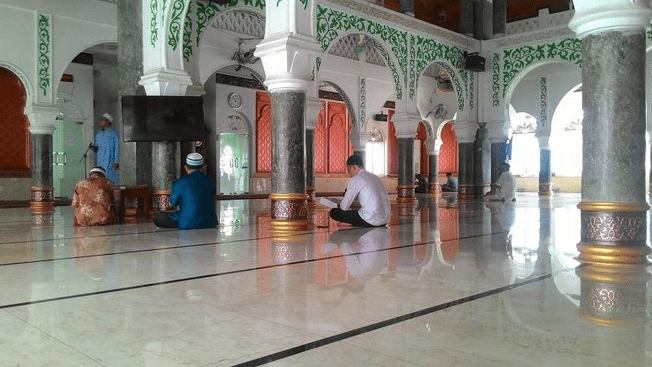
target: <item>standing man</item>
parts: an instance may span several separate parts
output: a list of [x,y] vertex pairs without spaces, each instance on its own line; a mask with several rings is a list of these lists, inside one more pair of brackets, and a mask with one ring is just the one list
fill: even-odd
[[170,199],[170,205],[179,207],[178,211],[163,211],[155,214],[153,221],[157,227],[170,228],[177,228],[181,230],[189,229],[214,228],[217,224],[217,219],[215,202],[216,198],[216,187],[214,182],[206,175],[201,170],[204,163],[203,156],[198,153],[189,153],[186,158],[186,162],[184,166],[187,175],[179,178],[173,184]]
[[[352,178],[349,182],[344,196],[338,207],[331,209],[329,216],[334,220],[351,224],[355,226],[366,227],[382,226],[387,224],[390,218],[391,210],[387,192],[384,186],[378,177],[364,169],[362,158],[356,155],[352,155],[347,160],[347,171]],[[361,206],[360,210],[349,210],[354,199],[357,198]]]
[[96,134],[93,146],[94,150],[96,153],[96,165],[103,167],[106,172],[106,177],[115,184],[118,184],[119,178],[117,170],[119,169],[119,140],[117,132],[111,127],[114,118],[109,114],[105,113],[99,123],[101,130]]
[[501,174],[496,182],[493,186],[491,191],[486,194],[483,198],[484,200],[495,201],[499,201],[508,202],[515,201],[516,185],[516,180],[509,170],[510,170],[510,165],[507,163],[502,163],[500,167]]

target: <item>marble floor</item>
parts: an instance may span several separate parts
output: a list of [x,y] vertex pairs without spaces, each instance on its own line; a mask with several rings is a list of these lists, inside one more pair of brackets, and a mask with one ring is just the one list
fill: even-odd
[[386,228],[356,229],[329,221],[324,207],[310,208],[311,228],[291,236],[272,235],[269,230],[269,204],[267,200],[221,201],[218,229],[182,231],[157,229],[147,222],[92,228],[73,228],[71,208],[57,206],[51,226],[36,226],[28,209],[1,209],[0,219],[0,366],[419,366],[652,366],[652,337],[649,268],[638,269],[633,276],[596,277],[575,261],[580,234],[579,195],[561,194],[541,201],[535,194],[520,194],[514,204],[471,202],[457,203],[455,196],[421,197],[415,207],[394,207],[394,216]]

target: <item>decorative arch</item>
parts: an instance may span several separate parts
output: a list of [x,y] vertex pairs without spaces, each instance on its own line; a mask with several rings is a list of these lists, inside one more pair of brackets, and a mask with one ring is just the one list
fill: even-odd
[[222,129],[219,133],[234,133],[242,135],[249,135],[251,130],[250,124],[247,118],[242,114],[237,112],[233,112],[226,117],[225,117],[222,123]]
[[333,82],[323,78],[320,82],[325,83],[334,88],[340,95],[346,104],[347,110],[351,118],[350,122],[352,130],[357,131],[358,127],[357,120],[354,107],[350,99],[344,90],[337,84]]
[[576,38],[567,38],[557,42],[547,43],[534,46],[528,45],[503,50],[503,91],[506,102],[521,78],[530,71],[543,63],[549,63],[555,61],[565,61],[582,67],[582,44],[580,39]]
[[[407,73],[408,33],[385,24],[362,18],[360,16],[329,8],[317,3],[317,39],[321,46],[322,50],[326,52],[335,41],[349,34],[364,34],[381,53],[394,79],[396,99],[403,100],[403,89]],[[391,53],[386,50],[391,50]]]
[[577,66],[581,67],[581,60],[579,60],[579,63],[575,63],[557,58],[552,58],[539,61],[534,61],[526,67],[522,69],[513,77],[509,86],[505,91],[504,106],[504,120],[506,124],[510,124],[510,113],[509,109],[514,91],[518,85],[529,73],[538,68],[545,65],[562,63],[563,64],[577,65]]
[[436,63],[446,69],[455,87],[458,99],[458,109],[463,112],[465,105],[465,96],[468,96],[469,73],[464,68],[462,63],[463,51],[457,47],[441,44],[432,39],[427,38],[417,35],[411,35],[411,46],[410,50],[411,60],[411,70],[409,83],[410,97],[412,100],[416,95],[416,89],[418,85],[418,79],[432,63]]
[[[264,0],[233,0],[227,5],[219,5],[212,3],[192,0],[191,11],[187,12],[184,23],[183,49],[182,54],[184,68],[190,76],[194,83],[204,84],[205,80],[200,80],[199,69],[199,58],[201,51],[201,44],[206,28],[215,23],[220,24],[222,29],[254,38],[264,39],[265,19],[265,7]],[[225,66],[221,64],[216,70]]]
[[60,115],[63,120],[73,122],[85,122],[88,117],[84,109],[79,102],[75,96],[70,93],[66,92],[58,92],[56,99],[56,105],[60,111]]
[[0,61],[0,67],[8,70],[12,72],[21,82],[25,92],[26,96],[28,102],[33,100],[33,93],[32,84],[30,80],[22,70],[18,67],[10,63]]

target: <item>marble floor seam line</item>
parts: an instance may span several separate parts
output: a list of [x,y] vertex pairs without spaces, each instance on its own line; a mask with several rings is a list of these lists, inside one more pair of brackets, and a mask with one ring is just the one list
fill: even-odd
[[409,313],[355,329],[307,343],[252,360],[235,365],[232,367],[250,367],[259,366],[330,344],[386,327],[455,306],[498,294],[507,291],[523,286],[550,278],[552,274],[546,274],[517,283],[513,283],[508,285],[451,301],[445,303]]
[[[175,229],[157,229],[143,232],[129,233],[122,233],[110,234],[98,236],[87,236],[90,238],[112,237],[123,236],[138,235],[145,234],[162,233],[179,232]],[[27,243],[33,243],[57,240],[57,241],[75,239],[79,237],[59,237],[57,238],[40,239],[29,241],[20,241],[0,242],[0,246],[3,245],[9,245]],[[321,231],[312,231],[300,233],[303,234],[307,234],[320,233],[324,232],[323,230]],[[471,216],[460,218],[461,219],[472,219],[477,218],[482,216],[480,215],[476,216]],[[399,223],[395,224],[388,224],[387,227],[397,226],[401,224]],[[419,221],[414,223],[415,225],[419,224],[423,224],[425,222]],[[349,228],[345,228],[340,230],[345,230],[356,229],[356,227]],[[445,221],[453,219],[442,219],[441,221],[445,222]],[[68,227],[71,228],[77,228],[75,227]],[[428,221],[429,224],[432,221]],[[117,226],[122,226],[118,224]]]
[[[8,266],[32,264],[57,261],[61,261],[109,256],[131,254],[167,250],[171,250],[185,248],[190,248],[217,245],[228,243],[233,243],[273,239],[273,235],[266,237],[259,237],[251,239],[241,239],[224,242],[210,242],[197,244],[163,247],[139,250],[135,250],[109,253],[89,255],[55,258],[27,261],[16,262],[0,264],[0,267]],[[447,241],[462,240],[479,237],[487,236],[491,236],[504,233],[504,231],[497,232],[492,232],[488,234],[483,234],[473,235],[446,240],[442,240],[441,243],[446,243]],[[404,248],[407,246],[433,244],[436,241],[427,241],[425,242],[416,242],[411,245],[406,245],[394,247],[393,248]],[[300,235],[309,235],[323,232],[310,232],[299,234]],[[354,226],[350,229],[356,229]],[[95,236],[99,238],[104,236]],[[250,269],[254,271],[258,269]]]
[[[295,265],[338,258],[343,258],[349,256],[356,256],[361,254],[381,252],[397,249],[406,248],[413,246],[421,246],[434,243],[437,241],[427,241],[429,242],[416,243],[399,246],[391,247],[373,251],[357,252],[346,255],[339,255],[298,261],[251,268],[241,269],[224,272],[201,275],[187,278],[175,279],[165,281],[104,290],[51,298],[39,300],[22,302],[4,305],[0,305],[0,309],[4,309],[31,305],[59,301],[69,299],[85,297],[118,292],[144,288],[195,280],[241,273],[245,272],[262,270],[291,265]],[[485,235],[474,235],[467,238],[480,237]],[[98,256],[115,255],[113,254],[107,254],[105,255],[93,255]]]

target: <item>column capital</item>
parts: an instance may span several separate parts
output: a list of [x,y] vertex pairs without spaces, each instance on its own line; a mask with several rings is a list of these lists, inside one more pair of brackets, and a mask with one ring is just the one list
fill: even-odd
[[545,149],[550,150],[549,141],[550,137],[548,136],[539,136],[535,137],[538,139],[540,149]]
[[415,138],[418,126],[422,119],[419,114],[413,114],[400,112],[392,115],[392,121],[394,125],[397,138]]
[[369,138],[367,134],[363,132],[363,133],[355,131],[353,131],[350,136],[350,139],[353,146],[354,151],[365,151],[366,147],[366,143],[368,142]]
[[314,38],[300,35],[282,34],[278,34],[266,38],[259,43],[254,54],[262,60],[266,75],[264,83],[267,87],[270,94],[276,91],[293,90],[300,90],[308,93],[313,90],[314,82],[312,79],[312,72],[316,55],[322,53],[320,46]]
[[429,155],[438,155],[443,144],[443,141],[440,139],[427,139],[425,142],[426,148],[428,152]]
[[34,104],[25,107],[24,113],[27,115],[30,121],[30,128],[29,126],[30,133],[37,134],[47,134],[52,135],[55,129],[54,124],[57,117],[60,113],[60,109],[52,105],[42,105]]
[[502,121],[498,121],[492,122],[487,123],[488,136],[489,140],[493,143],[501,143],[505,142],[509,139],[509,135],[510,125]]
[[569,23],[569,27],[576,32],[580,39],[588,35],[610,31],[635,30],[640,30],[642,33],[650,24],[650,20],[652,17],[652,10],[647,1],[623,0],[603,0],[599,1],[591,0],[576,0],[573,2],[576,10],[575,14]]
[[469,121],[455,121],[454,126],[455,130],[459,143],[470,143],[474,142],[476,132],[479,127],[477,123]]
[[318,98],[310,97],[306,97],[305,114],[305,123],[306,129],[313,130],[316,128],[316,123],[319,117],[319,114],[323,108],[322,103]]
[[184,96],[188,87],[193,85],[191,78],[184,70],[180,70],[164,68],[147,70],[138,83],[145,88],[147,95],[158,96]]

